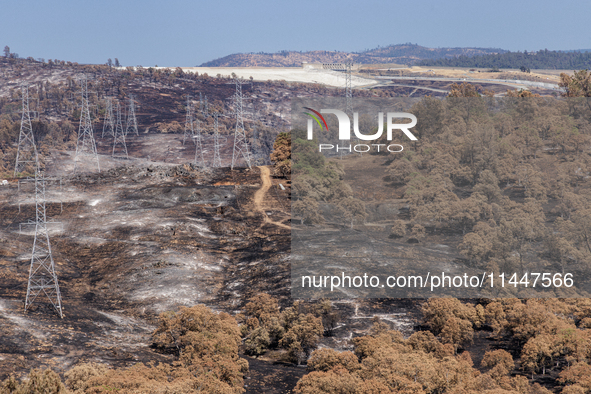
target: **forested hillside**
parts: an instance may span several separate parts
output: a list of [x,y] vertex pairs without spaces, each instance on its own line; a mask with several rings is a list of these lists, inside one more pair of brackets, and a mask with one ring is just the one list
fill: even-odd
[[[344,225],[353,224],[362,225],[368,216],[368,203],[378,203],[394,195],[402,197],[408,209],[408,217],[401,213],[395,223],[389,223],[393,238],[421,238],[443,234],[454,235],[457,250],[469,267],[478,267],[485,271],[515,273],[555,271],[562,273],[570,272],[581,278],[587,278],[591,264],[591,248],[587,239],[591,231],[591,154],[591,103],[588,99],[514,98],[497,99],[486,97],[449,97],[443,100],[426,97],[409,109],[420,120],[414,130],[417,140],[409,144],[402,153],[374,152],[375,160],[360,156],[352,156],[343,161],[324,158],[300,131],[294,132],[293,157],[293,211],[305,223],[314,224],[323,222],[322,203],[335,206]],[[373,183],[373,199],[355,192],[355,185]],[[591,283],[580,279],[580,296],[591,292]],[[347,171],[356,167],[364,169],[362,178],[349,177]],[[577,294],[574,289],[556,289],[555,297]],[[387,144],[385,134],[378,143]],[[520,295],[515,288],[513,294]]]
[[266,67],[299,67],[304,62],[332,63],[349,61],[364,64],[388,63],[413,64],[422,59],[436,59],[460,56],[473,56],[481,54],[498,53],[503,53],[505,50],[494,48],[430,48],[408,43],[406,44],[392,45],[370,49],[359,52],[329,51],[283,51],[276,53],[251,53],[233,54],[201,64],[202,67],[247,67],[251,66]]
[[450,58],[432,59],[420,61],[417,65],[427,66],[460,67],[497,68],[497,69],[506,68],[518,69],[522,67],[528,69],[559,69],[566,70],[587,69],[591,68],[591,51],[582,52],[574,51],[570,52],[556,51],[550,51],[546,49],[535,52],[511,52],[470,56],[461,55]]

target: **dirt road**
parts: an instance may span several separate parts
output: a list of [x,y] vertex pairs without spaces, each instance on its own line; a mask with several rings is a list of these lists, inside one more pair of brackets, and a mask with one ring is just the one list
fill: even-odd
[[254,196],[254,202],[256,210],[262,213],[264,218],[264,223],[268,223],[287,229],[291,230],[291,227],[282,223],[273,221],[268,217],[264,209],[262,204],[266,194],[272,185],[270,174],[270,169],[266,166],[257,166],[260,170],[260,174],[262,182],[261,189],[257,190]]

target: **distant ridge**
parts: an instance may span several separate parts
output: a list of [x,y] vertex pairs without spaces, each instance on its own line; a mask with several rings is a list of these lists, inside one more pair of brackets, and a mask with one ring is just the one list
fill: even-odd
[[497,69],[520,69],[524,70],[533,69],[564,69],[571,70],[591,68],[591,54],[588,50],[550,51],[545,49],[535,52],[521,51],[471,56],[462,55],[450,58],[430,59],[421,60],[417,64],[421,66],[462,67],[488,68]]
[[242,53],[230,55],[201,64],[201,67],[299,67],[302,62],[321,63],[330,63],[348,61],[365,64],[395,63],[402,64],[413,64],[422,60],[430,60],[450,58],[461,56],[469,57],[481,55],[500,54],[508,51],[496,48],[430,48],[408,43],[406,44],[392,45],[377,48],[357,53],[351,52],[323,51],[309,51],[305,52],[289,51],[283,51],[276,53]]

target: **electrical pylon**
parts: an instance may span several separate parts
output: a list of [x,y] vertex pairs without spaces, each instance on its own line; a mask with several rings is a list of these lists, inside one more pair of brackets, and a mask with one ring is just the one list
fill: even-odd
[[201,130],[200,121],[196,118],[195,125],[195,134],[193,137],[196,149],[195,152],[195,157],[194,162],[196,166],[205,167],[205,163],[203,155],[202,137]]
[[203,96],[200,91],[199,97],[200,103],[200,111],[205,118],[207,118],[209,117],[208,106],[207,96],[205,95],[204,99]]
[[85,75],[81,80],[82,94],[82,102],[80,118],[80,123],[77,142],[76,151],[74,159],[74,173],[77,168],[77,160],[78,156],[87,153],[91,155],[96,159],[98,170],[100,173],[100,165],[95,140],[93,134],[93,129],[88,98],[87,79]]
[[39,113],[40,105],[40,101],[39,96],[38,94],[36,102],[35,109],[34,111],[31,111],[33,115],[33,119],[38,121],[39,119],[40,111]]
[[218,121],[219,113],[216,112],[213,114],[214,118],[214,154],[213,163],[212,167],[221,167],[220,145],[219,140],[219,125]]
[[120,104],[121,103],[117,102],[117,120],[114,133],[113,147],[112,156],[115,156],[116,147],[118,143],[122,145],[124,154],[126,158],[128,158],[128,154],[126,145],[125,134],[123,131],[121,119],[121,111]]
[[352,83],[351,81],[352,63],[347,63],[345,64],[346,68],[346,87],[345,91],[346,101],[346,114],[352,119],[353,114],[352,95]]
[[253,118],[253,137],[251,145],[252,151],[253,160],[256,162],[258,159],[259,154],[258,149],[257,142],[258,138],[257,121],[257,115],[256,112]]
[[[21,85],[22,101],[22,111],[20,131],[15,166],[14,177],[17,177],[17,174],[22,172],[27,169],[32,171],[37,169],[39,165],[38,160],[38,156],[35,143],[29,108],[29,102],[28,87],[24,84]],[[34,168],[26,168],[31,166]]]
[[249,151],[244,126],[244,115],[243,102],[242,87],[243,81],[237,77],[235,80],[236,88],[236,92],[234,96],[234,103],[236,119],[236,124],[234,136],[234,143],[231,170],[236,165],[241,154],[249,169],[251,165],[250,155]]
[[253,160],[255,163],[259,163],[262,159],[264,161],[263,149],[262,148],[262,143],[259,137],[258,123],[259,123],[260,116],[259,112],[255,103],[253,103],[253,118],[252,135],[253,133],[252,139],[251,148]]
[[117,115],[116,119],[114,135],[117,135],[117,133],[122,134],[124,133],[122,125],[121,107],[119,101],[117,101],[117,105],[116,109],[117,111]]
[[47,226],[45,190],[45,179],[38,167],[35,176],[35,198],[36,210],[35,233],[30,266],[29,275],[25,305],[25,311],[29,309],[30,307],[40,294],[45,294],[61,318],[63,318],[63,313],[61,299],[61,295],[55,268]]
[[129,98],[129,107],[127,113],[126,125],[125,136],[127,136],[129,132],[135,132],[136,135],[139,136],[135,111],[135,106],[134,95],[130,95]]
[[186,114],[186,118],[184,130],[183,141],[183,146],[185,143],[187,138],[192,139],[194,143],[196,143],[195,138],[195,132],[193,116],[193,107],[190,99],[190,95],[187,95]]
[[[345,63],[345,67],[346,83],[345,89],[346,107],[345,111],[349,118],[353,119],[352,91],[351,75],[353,63]],[[340,157],[342,160],[344,149],[343,149],[340,152]],[[342,143],[339,141],[339,145]],[[344,141],[343,142],[343,147],[344,148]],[[359,143],[359,140],[356,141]],[[359,154],[362,155],[362,153]]]
[[114,129],[114,122],[113,109],[111,97],[107,97],[105,98],[106,102],[106,109],[105,116],[103,124],[102,138],[104,138],[105,132],[113,137],[115,136]]

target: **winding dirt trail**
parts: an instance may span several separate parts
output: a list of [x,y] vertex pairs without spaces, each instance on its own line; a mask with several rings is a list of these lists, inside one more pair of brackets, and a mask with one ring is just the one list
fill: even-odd
[[282,223],[273,221],[268,217],[262,205],[265,195],[272,185],[270,174],[270,169],[266,166],[257,166],[260,170],[260,176],[262,181],[262,185],[260,189],[255,192],[254,197],[254,202],[256,210],[262,213],[264,218],[264,222],[263,224],[267,223],[271,224],[287,229],[291,230],[291,227]]

